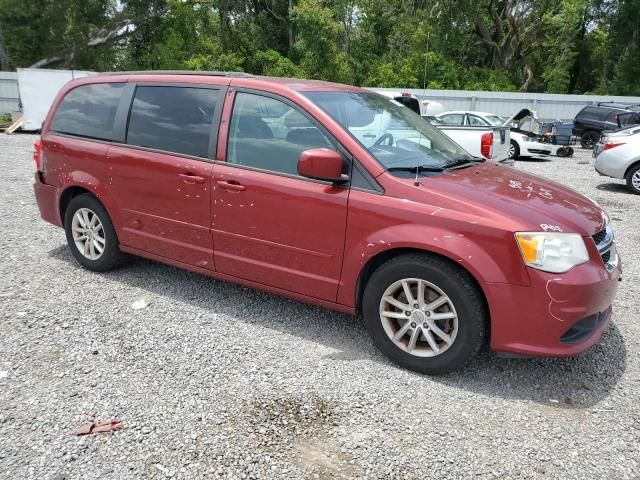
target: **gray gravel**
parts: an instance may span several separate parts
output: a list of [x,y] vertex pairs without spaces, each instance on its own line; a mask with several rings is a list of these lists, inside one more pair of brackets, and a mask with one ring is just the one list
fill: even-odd
[[[122,270],[98,275],[79,268],[67,249],[63,231],[41,221],[33,198],[31,146],[36,137],[28,135],[0,136],[0,245],[3,254],[0,274],[0,478],[90,479],[95,478],[471,478],[579,478],[612,479],[638,478],[640,470],[640,316],[637,306],[639,291],[640,196],[629,195],[622,182],[599,177],[588,162],[591,152],[579,152],[575,158],[518,162],[516,168],[547,176],[578,189],[606,207],[613,219],[624,264],[624,280],[615,302],[614,320],[599,345],[574,360],[507,360],[485,352],[466,370],[434,379],[395,368],[370,344],[361,320],[200,276],[145,260],[136,260]],[[127,428],[119,432],[76,437],[74,430],[91,419],[121,418]],[[144,309],[131,307],[139,299],[149,303]]]

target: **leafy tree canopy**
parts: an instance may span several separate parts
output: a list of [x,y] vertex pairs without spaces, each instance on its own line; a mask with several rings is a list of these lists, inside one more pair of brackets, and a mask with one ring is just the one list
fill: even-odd
[[0,0],[0,69],[32,66],[104,70],[141,69],[187,69],[244,71],[263,75],[313,78],[367,86],[550,92],[640,95],[640,0],[196,0]]

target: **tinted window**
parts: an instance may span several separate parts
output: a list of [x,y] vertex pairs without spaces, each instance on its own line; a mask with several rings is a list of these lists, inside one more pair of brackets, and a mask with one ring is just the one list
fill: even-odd
[[405,106],[409,108],[416,113],[420,114],[420,106],[418,100],[412,97],[405,96],[401,96],[399,97],[395,97],[394,99]]
[[111,140],[112,136],[115,116],[124,85],[123,83],[105,83],[79,86],[68,93],[59,106],[52,121],[51,129],[57,132],[104,140]]
[[[329,139],[303,114],[281,101],[263,96],[240,92],[236,96],[234,104],[230,128],[227,160],[229,163],[249,166],[266,170],[297,175],[297,166],[300,153],[305,150],[320,147],[335,149]],[[279,117],[272,116],[272,112],[281,112]]]
[[581,119],[588,119],[603,120],[613,112],[609,109],[605,109],[596,107],[585,107],[577,116]]
[[200,157],[207,157],[214,115],[218,104],[218,91],[206,88],[159,86],[143,86],[136,89],[129,120],[127,139],[128,144]]

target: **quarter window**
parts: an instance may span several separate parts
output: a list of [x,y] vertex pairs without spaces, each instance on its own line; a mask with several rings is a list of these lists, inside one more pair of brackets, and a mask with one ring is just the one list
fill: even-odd
[[325,147],[336,150],[331,142],[311,120],[294,108],[279,100],[259,95],[238,92],[234,104],[229,135],[227,162],[285,174],[298,175],[297,166],[300,153],[308,149]]
[[114,121],[119,102],[124,88],[124,83],[105,83],[101,84],[92,84],[79,86],[68,93],[60,104],[53,118],[51,128],[55,132],[102,140],[112,140]]
[[218,90],[192,87],[154,86],[137,86],[128,123],[127,144],[176,153],[206,158],[208,156],[214,116],[219,101]]

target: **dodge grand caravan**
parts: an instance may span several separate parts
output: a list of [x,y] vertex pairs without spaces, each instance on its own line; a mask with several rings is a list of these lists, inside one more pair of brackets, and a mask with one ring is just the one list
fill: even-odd
[[36,145],[35,194],[43,219],[65,229],[69,247],[80,265],[98,272],[120,266],[128,253],[351,314],[361,313],[374,344],[392,360],[409,369],[434,375],[463,366],[486,342],[493,351],[516,355],[571,356],[596,344],[611,317],[611,306],[621,273],[614,237],[607,215],[597,204],[564,186],[471,156],[409,109],[388,98],[360,88],[322,82],[219,73],[138,72],[102,75],[74,80],[62,88],[43,126],[41,139]]

